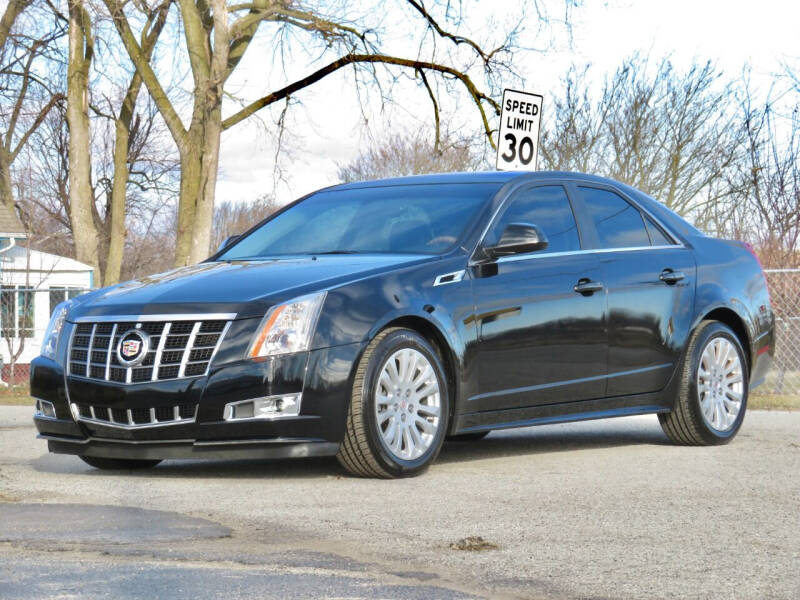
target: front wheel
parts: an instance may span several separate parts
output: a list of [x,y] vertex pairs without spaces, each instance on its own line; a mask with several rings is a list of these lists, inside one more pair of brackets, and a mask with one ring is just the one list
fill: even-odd
[[355,476],[387,478],[414,476],[424,471],[438,455],[444,440],[449,412],[449,400],[447,382],[439,355],[426,339],[411,329],[392,328],[383,331],[372,340],[358,364],[354,381],[344,440],[337,455],[338,460],[347,471]]
[[714,321],[704,321],[693,334],[683,362],[681,387],[673,410],[669,413],[659,415],[659,420],[667,436],[676,444],[689,445],[717,445],[727,443],[735,436],[742,424],[747,405],[749,373],[744,351],[734,332],[724,324]]

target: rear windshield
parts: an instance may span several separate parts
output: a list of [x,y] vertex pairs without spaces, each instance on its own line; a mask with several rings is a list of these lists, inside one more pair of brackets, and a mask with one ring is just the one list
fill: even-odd
[[221,255],[217,260],[243,260],[285,255],[354,253],[441,254],[455,247],[483,208],[500,188],[500,184],[447,184],[416,185],[332,190],[316,193],[274,217]]

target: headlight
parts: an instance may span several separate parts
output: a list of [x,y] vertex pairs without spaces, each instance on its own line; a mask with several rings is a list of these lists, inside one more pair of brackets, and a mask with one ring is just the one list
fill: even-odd
[[273,307],[265,316],[261,323],[248,352],[248,358],[261,358],[304,351],[308,350],[326,293],[321,293],[301,297],[290,302]]
[[55,359],[57,345],[61,331],[63,327],[70,304],[68,300],[57,305],[54,311],[44,335],[41,350],[41,355],[51,359]]

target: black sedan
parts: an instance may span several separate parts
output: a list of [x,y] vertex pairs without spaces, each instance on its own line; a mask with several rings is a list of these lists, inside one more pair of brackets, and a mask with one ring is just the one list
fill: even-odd
[[448,174],[341,185],[318,191],[290,205],[227,244],[204,263],[91,292],[59,306],[53,313],[41,354],[32,364],[31,389],[37,405],[35,424],[52,452],[76,454],[97,468],[145,468],[171,458],[220,457],[272,458],[335,455],[349,473],[372,478],[417,475],[435,459],[445,439],[478,440],[494,429],[648,413],[656,413],[668,437],[677,444],[708,445],[730,442],[743,423],[749,390],[764,379],[774,351],[774,320],[763,271],[747,245],[708,237],[648,195],[614,181],[570,172]]

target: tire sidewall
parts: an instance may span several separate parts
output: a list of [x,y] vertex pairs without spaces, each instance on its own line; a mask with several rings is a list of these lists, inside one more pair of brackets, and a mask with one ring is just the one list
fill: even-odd
[[[440,357],[436,351],[425,338],[410,330],[400,330],[392,332],[380,341],[369,359],[361,392],[362,413],[367,433],[367,440],[373,455],[384,469],[394,477],[414,476],[427,468],[436,458],[442,446],[448,426],[449,408],[449,391],[445,374]],[[422,353],[430,363],[439,382],[441,414],[435,438],[425,453],[415,460],[403,460],[390,453],[384,446],[381,440],[375,412],[375,392],[381,370],[386,360],[393,354],[402,348],[412,348]]]
[[[749,372],[748,365],[744,351],[739,340],[732,330],[722,323],[713,322],[699,332],[689,363],[690,373],[688,380],[689,407],[702,438],[709,444],[720,444],[731,440],[738,432],[743,422],[746,411],[749,394]],[[698,370],[703,351],[711,340],[721,337],[731,342],[737,353],[742,366],[743,378],[743,384],[742,405],[734,425],[728,431],[720,432],[711,428],[706,422],[701,410],[697,384]]]

